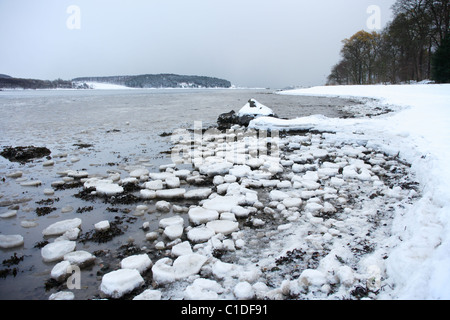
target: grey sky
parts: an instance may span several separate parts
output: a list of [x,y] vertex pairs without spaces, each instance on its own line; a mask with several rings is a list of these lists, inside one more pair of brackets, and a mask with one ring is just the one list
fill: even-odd
[[[320,1],[282,0],[122,0],[0,0],[0,73],[22,78],[67,79],[83,76],[129,75],[151,73],[170,73],[213,76],[229,80],[237,86],[278,88],[293,85],[319,85],[324,84],[332,66],[338,62],[342,40],[363,29],[368,31],[367,20],[372,15],[366,12],[370,5],[380,6],[382,27],[391,19],[391,7],[395,0],[324,0]],[[76,5],[80,10],[80,29],[67,28],[67,21],[72,15],[66,11],[70,5]]]

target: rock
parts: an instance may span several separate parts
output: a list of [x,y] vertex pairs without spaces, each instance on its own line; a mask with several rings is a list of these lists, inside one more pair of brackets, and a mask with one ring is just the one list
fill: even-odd
[[215,210],[209,210],[202,207],[194,207],[196,208],[191,208],[188,213],[189,218],[191,222],[198,225],[206,223],[210,221],[217,220],[219,216],[219,213]]
[[101,282],[100,289],[104,294],[110,297],[117,299],[139,287],[145,282],[137,269],[118,269],[120,270],[113,271],[104,275]]
[[76,251],[70,252],[64,255],[63,259],[65,260],[63,261],[67,261],[72,265],[76,265],[82,268],[94,263],[96,257],[92,254],[86,251],[83,251],[79,250],[81,251]]
[[73,218],[75,219],[69,219],[57,222],[52,224],[43,230],[42,233],[45,236],[53,236],[60,235],[71,229],[80,227],[82,223],[82,220],[78,218]]
[[6,235],[0,234],[0,248],[5,249],[13,248],[16,247],[21,246],[24,244],[24,240],[23,236],[19,235]]
[[104,220],[99,222],[95,224],[94,223],[94,228],[98,231],[105,231],[109,229],[110,228],[110,224],[108,220]]
[[152,265],[153,264],[151,260],[148,256],[147,254],[142,254],[138,255],[135,255],[127,257],[121,260],[121,268],[124,269],[134,269],[138,270],[140,274],[142,274],[148,270]]
[[211,221],[206,224],[206,227],[213,230],[217,234],[221,234],[226,235],[230,234],[239,229],[239,225],[238,222],[236,222],[228,220],[214,220],[216,221]]
[[153,280],[158,284],[164,284],[169,283],[186,278],[192,275],[199,273],[202,267],[208,258],[202,255],[196,254],[191,254],[178,257],[172,264],[172,260],[169,258],[163,258],[157,261],[152,268]]
[[51,262],[55,261],[62,260],[67,253],[74,251],[76,246],[76,242],[75,241],[65,240],[61,240],[63,241],[58,241],[51,243],[48,244],[41,249],[41,255],[43,259],[44,262]]
[[20,146],[18,147],[10,147],[4,147],[0,155],[12,162],[18,162],[23,163],[28,162],[34,159],[42,158],[50,155],[51,151],[44,147],[27,146],[25,147]]

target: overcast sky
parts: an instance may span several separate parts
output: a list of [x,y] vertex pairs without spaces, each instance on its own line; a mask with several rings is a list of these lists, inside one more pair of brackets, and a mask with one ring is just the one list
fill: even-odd
[[[391,7],[395,0],[211,0],[0,0],[0,73],[23,78],[54,79],[58,78],[67,79],[84,76],[128,75],[166,73],[213,76],[230,80],[235,86],[280,88],[293,85],[307,86],[324,84],[332,66],[338,62],[342,41],[362,29],[370,31],[366,22],[373,16],[366,11],[372,4],[379,7],[382,28],[392,17]],[[68,9],[73,4],[79,9],[79,13]]]

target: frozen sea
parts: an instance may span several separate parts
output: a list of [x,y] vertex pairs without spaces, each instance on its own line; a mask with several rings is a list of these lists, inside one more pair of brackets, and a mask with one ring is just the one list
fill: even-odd
[[[346,107],[360,104],[357,100],[321,97],[278,95],[269,90],[260,89],[208,90],[50,90],[28,91],[16,90],[0,92],[0,147],[11,146],[27,146],[46,147],[51,150],[51,159],[55,164],[44,167],[45,157],[22,165],[0,157],[0,215],[16,209],[17,214],[9,218],[0,218],[0,234],[21,234],[24,238],[24,246],[8,249],[0,249],[0,261],[4,262],[0,267],[4,272],[0,278],[0,299],[46,299],[61,288],[51,282],[49,275],[55,263],[43,263],[38,244],[46,240],[41,231],[49,225],[63,219],[82,218],[82,234],[92,229],[94,224],[103,220],[113,221],[118,216],[125,233],[108,242],[99,244],[94,242],[77,243],[77,249],[92,252],[102,252],[101,262],[82,270],[81,289],[75,291],[75,299],[88,299],[98,297],[100,280],[104,270],[114,270],[118,262],[117,256],[127,256],[132,248],[150,246],[141,227],[144,221],[150,222],[150,229],[157,228],[157,223],[165,214],[132,215],[137,204],[113,206],[99,201],[89,202],[73,197],[81,188],[55,191],[53,195],[45,195],[43,190],[51,188],[51,183],[62,178],[58,174],[66,170],[88,171],[89,176],[105,177],[115,173],[123,174],[126,166],[145,166],[148,170],[157,172],[160,165],[170,164],[170,133],[179,128],[192,128],[194,121],[202,121],[204,128],[214,125],[219,114],[233,110],[238,111],[251,97],[274,110],[279,117],[289,119],[317,114],[321,114],[331,118],[351,116]],[[21,182],[40,180],[43,184],[38,187],[23,187]],[[42,207],[52,208],[49,214],[39,216],[35,210]],[[17,264],[5,263],[14,255],[24,258]],[[158,250],[150,250],[149,256],[155,261],[160,258]],[[7,174],[22,171],[21,178],[8,178]],[[124,250],[120,255],[113,255],[107,251]],[[24,227],[24,223],[34,222],[35,227]]]

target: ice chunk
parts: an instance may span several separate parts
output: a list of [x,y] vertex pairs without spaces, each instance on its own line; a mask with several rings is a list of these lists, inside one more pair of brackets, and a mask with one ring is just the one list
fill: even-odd
[[174,224],[176,225],[171,225],[166,227],[164,231],[164,235],[170,239],[170,240],[174,240],[179,238],[182,236],[183,232],[183,225],[179,224]]
[[181,188],[176,188],[178,189],[159,190],[156,191],[156,196],[157,198],[166,199],[183,198],[185,193],[186,193],[186,190]]
[[155,181],[150,181],[145,183],[145,188],[151,190],[162,190],[163,188],[163,181],[161,180],[153,180]]
[[145,291],[133,298],[133,300],[161,300],[162,295],[160,291],[156,290],[148,289]]
[[118,269],[120,270],[113,271],[104,275],[101,282],[100,289],[104,294],[113,298],[120,298],[127,293],[132,291],[143,284],[144,284],[144,280],[137,269]]
[[317,286],[319,287],[326,283],[326,276],[320,271],[312,269],[305,269],[301,274],[299,278],[299,283],[304,286]]
[[41,249],[41,255],[43,259],[44,262],[51,262],[55,261],[62,260],[67,253],[74,251],[76,246],[76,242],[75,241],[65,240],[60,240],[62,241],[58,241],[51,243],[48,244]]
[[121,268],[124,269],[134,269],[138,270],[140,274],[144,273],[146,271],[152,266],[152,262],[150,258],[149,258],[147,254],[142,254],[138,255],[135,255],[127,257],[121,260]]
[[109,229],[110,228],[110,224],[108,220],[104,220],[99,222],[95,224],[94,225],[95,229],[99,231],[104,231]]
[[209,210],[202,207],[196,207],[191,209],[190,209],[188,214],[189,216],[190,221],[198,225],[203,224],[210,221],[217,220],[219,216],[219,215],[218,211],[214,210]]
[[239,203],[240,197],[238,196],[218,196],[214,198],[207,200],[202,204],[204,208],[218,211],[219,213],[226,212],[231,212],[232,208],[238,205]]
[[45,236],[53,236],[60,235],[71,229],[80,227],[82,223],[82,220],[78,218],[73,218],[75,219],[69,219],[60,221],[52,224],[43,230],[42,233]]
[[157,261],[152,268],[153,275],[153,279],[156,283],[161,284],[169,283],[186,278],[190,276],[198,273],[208,258],[202,255],[196,254],[191,254],[187,255],[183,255],[177,258],[172,265],[172,260],[168,258],[163,258]]
[[76,265],[80,267],[81,268],[89,265],[93,263],[94,263],[96,257],[92,254],[86,251],[83,251],[79,250],[81,251],[76,251],[70,252],[64,255],[64,261],[68,261],[71,265]]
[[197,227],[192,229],[188,231],[187,236],[190,241],[198,243],[207,241],[212,237],[215,235],[215,231],[209,228],[203,226],[201,227]]
[[16,247],[20,246],[24,244],[24,240],[23,236],[19,235],[4,235],[0,234],[0,248],[5,249]]
[[190,300],[216,300],[219,298],[218,293],[222,293],[224,290],[220,284],[213,280],[200,278],[194,281],[192,285],[188,286],[185,291],[185,299]]
[[162,228],[166,228],[167,226],[179,224],[180,225],[184,225],[184,220],[182,217],[178,216],[173,216],[175,217],[165,218],[160,220],[159,225]]
[[220,234],[226,235],[230,234],[239,229],[239,225],[238,222],[236,222],[228,220],[217,220],[209,222],[206,225],[207,228],[214,230],[215,233]]
[[244,282],[239,282],[235,287],[233,291],[237,299],[242,300],[249,300],[254,298],[255,292],[252,286],[246,281],[242,281]]
[[286,199],[291,197],[286,193],[282,191],[276,190],[272,190],[269,195],[271,200],[274,201],[284,201],[282,200]]
[[178,244],[174,246],[173,246],[171,251],[172,255],[177,257],[180,256],[190,254],[194,253],[193,252],[190,244],[188,241],[184,241],[184,242]]
[[184,198],[187,199],[206,199],[211,195],[212,191],[212,189],[210,188],[201,188],[199,189],[195,189],[187,191],[184,195]]

